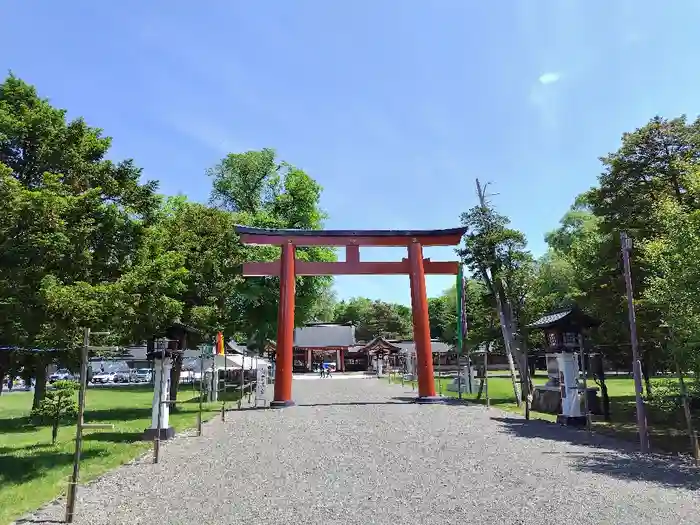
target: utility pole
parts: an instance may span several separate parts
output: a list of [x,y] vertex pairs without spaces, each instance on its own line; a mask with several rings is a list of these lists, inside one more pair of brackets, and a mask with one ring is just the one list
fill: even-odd
[[632,249],[632,241],[628,236],[626,232],[621,232],[620,237],[627,297],[630,332],[632,355],[636,405],[637,425],[640,442],[640,449],[642,453],[649,453],[649,442],[645,406],[642,394],[641,362],[639,356],[635,311],[633,300],[633,293],[630,262],[629,256]]
[[91,332],[90,328],[84,328],[83,344],[80,351],[80,379],[78,409],[78,416],[76,428],[75,448],[72,473],[68,487],[67,494],[65,523],[72,523],[74,517],[80,466],[80,462],[82,450],[83,430],[87,428],[113,428],[113,424],[87,424],[84,422],[85,402],[87,383],[87,374],[91,335],[109,335],[111,332]]

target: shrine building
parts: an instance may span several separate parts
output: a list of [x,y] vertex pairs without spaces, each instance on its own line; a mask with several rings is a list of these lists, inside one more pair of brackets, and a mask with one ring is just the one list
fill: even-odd
[[[415,354],[415,343],[411,340],[395,340],[378,337],[368,342],[357,342],[355,336],[355,326],[351,323],[308,323],[302,327],[296,328],[294,332],[293,363],[293,373],[312,372],[323,363],[334,363],[338,372],[362,372],[374,370],[378,360],[382,360],[385,367],[400,369],[407,358]],[[431,340],[431,347],[434,365],[440,364],[449,366],[456,364],[456,354],[453,348],[441,341]]]

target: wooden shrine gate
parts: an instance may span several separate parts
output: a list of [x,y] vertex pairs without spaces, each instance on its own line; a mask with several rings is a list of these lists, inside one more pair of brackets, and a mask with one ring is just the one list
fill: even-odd
[[[418,381],[418,402],[425,403],[439,402],[441,398],[436,395],[433,374],[431,343],[425,278],[425,274],[442,274],[457,275],[459,262],[436,262],[423,258],[423,246],[454,246],[459,244],[467,228],[415,231],[393,230],[366,230],[362,231],[322,230],[267,229],[237,226],[236,230],[244,244],[263,245],[277,245],[281,247],[281,259],[273,262],[248,262],[243,265],[243,275],[247,277],[262,276],[280,276],[280,300],[278,314],[278,329],[276,353],[276,366],[273,407],[293,406],[292,388],[295,288],[295,276],[348,275],[408,275],[410,281],[414,339],[416,350]],[[316,262],[295,260],[295,246],[316,246],[345,247],[346,258],[345,262]],[[407,247],[408,257],[396,262],[361,262],[359,250],[361,246],[374,247]]]

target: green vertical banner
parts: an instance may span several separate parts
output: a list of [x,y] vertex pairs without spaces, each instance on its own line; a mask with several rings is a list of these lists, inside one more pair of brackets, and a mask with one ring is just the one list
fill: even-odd
[[458,353],[458,357],[461,357],[463,349],[464,335],[464,325],[463,321],[464,311],[464,299],[463,267],[460,263],[458,271],[456,284],[457,298],[457,331]]

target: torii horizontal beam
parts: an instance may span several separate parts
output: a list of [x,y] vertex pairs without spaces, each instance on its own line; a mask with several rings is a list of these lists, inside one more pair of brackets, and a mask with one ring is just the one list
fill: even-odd
[[424,246],[454,246],[459,244],[466,230],[464,227],[448,229],[428,230],[312,230],[290,229],[270,229],[241,226],[236,226],[235,230],[240,236],[242,244],[273,245],[281,245],[289,243],[298,246],[371,246],[398,247],[407,246],[413,243],[418,243]]
[[[402,261],[390,262],[362,262],[358,261],[336,262],[314,262],[295,260],[294,273],[298,276],[345,275],[408,275],[410,271],[409,261],[405,257]],[[281,260],[270,262],[257,262],[243,263],[243,276],[247,277],[268,276],[279,276],[281,271]],[[424,273],[435,275],[457,275],[459,263],[450,261],[433,261],[429,259],[423,259]]]

